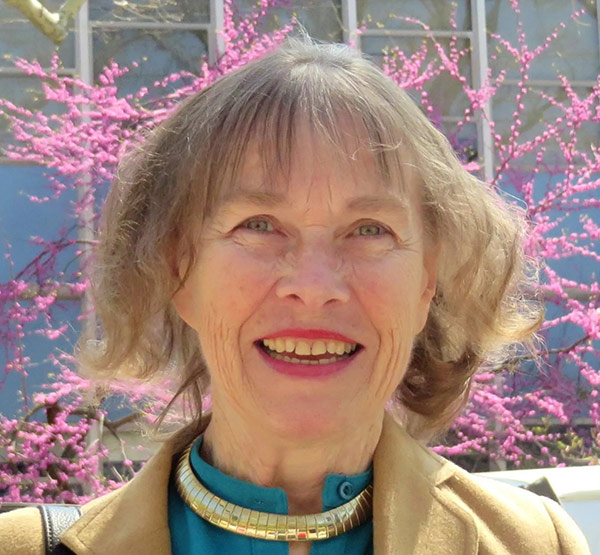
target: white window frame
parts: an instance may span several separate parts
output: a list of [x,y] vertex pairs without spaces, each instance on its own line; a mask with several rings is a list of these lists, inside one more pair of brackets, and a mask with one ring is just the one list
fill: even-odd
[[[452,37],[461,38],[470,41],[472,51],[471,58],[472,80],[474,88],[482,87],[487,75],[488,64],[485,0],[470,0],[471,14],[471,30],[465,31],[449,30],[393,29],[364,29],[359,36],[356,28],[358,28],[356,0],[342,0],[342,9],[345,41],[354,40],[357,46],[360,47],[360,37],[398,37],[402,38],[421,37],[447,38]],[[491,180],[493,173],[493,142],[489,122],[491,118],[491,102],[488,101],[476,120],[478,161],[482,169],[481,177],[486,180]],[[461,119],[443,115],[442,122],[455,123]]]

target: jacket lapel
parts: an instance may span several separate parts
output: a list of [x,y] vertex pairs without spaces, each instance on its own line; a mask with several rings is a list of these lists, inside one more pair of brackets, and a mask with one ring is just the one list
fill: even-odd
[[453,465],[434,454],[411,437],[386,412],[381,438],[374,456],[374,504],[373,508],[374,544],[374,555],[422,555],[443,553],[447,555],[469,555],[477,553],[478,539],[477,528],[470,514],[450,500],[445,491],[444,482],[454,475]]
[[172,448],[171,443],[166,443],[148,462],[133,480],[118,490],[84,505],[82,517],[64,533],[61,539],[64,544],[79,555],[141,555],[156,554],[167,555],[171,553],[168,523],[168,483],[171,466]]
[[[450,500],[445,493],[444,482],[454,475],[453,465],[432,453],[413,439],[386,412],[381,437],[374,456],[374,555],[473,555],[477,553],[478,539],[477,529],[470,514]],[[151,459],[133,480],[118,490],[84,505],[82,517],[62,536],[63,543],[79,555],[145,555],[152,553],[167,555],[171,553],[167,506],[168,485],[173,447],[167,442]]]

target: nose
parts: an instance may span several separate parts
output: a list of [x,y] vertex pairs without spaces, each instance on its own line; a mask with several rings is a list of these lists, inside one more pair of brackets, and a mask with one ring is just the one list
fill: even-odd
[[304,245],[295,253],[289,253],[285,275],[280,279],[276,287],[276,293],[279,298],[289,298],[310,308],[319,308],[327,304],[332,304],[336,302],[347,303],[350,297],[350,291],[343,277],[343,265],[334,250],[321,244],[310,245]]

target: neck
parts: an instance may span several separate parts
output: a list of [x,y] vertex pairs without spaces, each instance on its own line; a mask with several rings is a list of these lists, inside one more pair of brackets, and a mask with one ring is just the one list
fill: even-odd
[[289,514],[307,514],[321,512],[323,487],[326,476],[331,473],[351,475],[366,471],[371,463],[381,432],[383,421],[383,413],[375,421],[357,423],[333,436],[299,439],[277,436],[264,427],[214,406],[210,422],[205,432],[201,452],[202,458],[226,474],[265,487],[280,487],[287,493]]

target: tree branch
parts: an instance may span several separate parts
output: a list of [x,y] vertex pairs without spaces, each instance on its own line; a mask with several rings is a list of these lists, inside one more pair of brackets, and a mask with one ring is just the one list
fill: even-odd
[[[505,371],[507,367],[516,367],[519,363],[527,361],[534,360],[535,356],[531,354],[524,355],[518,355],[511,357],[499,364],[490,368],[486,368],[486,371],[498,373]],[[570,345],[558,348],[549,349],[544,352],[539,353],[539,355],[565,354],[570,352],[590,338],[590,334],[586,334],[575,341]]]
[[141,413],[137,412],[133,412],[126,416],[114,421],[105,420],[104,425],[115,437],[116,439],[120,440],[118,433],[118,429],[125,424],[130,422],[134,422],[140,418],[141,418]]
[[7,4],[17,9],[46,36],[52,40],[55,44],[60,44],[64,41],[68,34],[68,28],[75,16],[79,11],[85,0],[67,0],[60,8],[58,13],[49,11],[42,3],[37,0],[4,0]]

